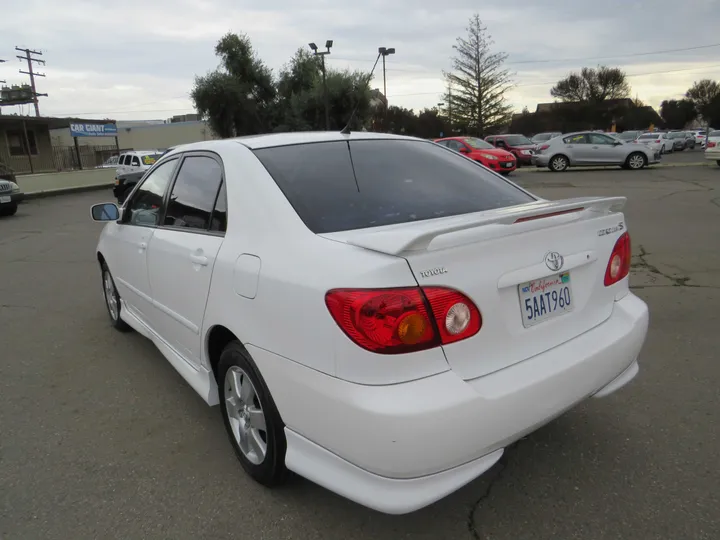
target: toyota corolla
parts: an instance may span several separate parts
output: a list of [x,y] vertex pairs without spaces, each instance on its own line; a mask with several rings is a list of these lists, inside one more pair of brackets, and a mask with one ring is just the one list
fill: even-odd
[[409,513],[440,499],[489,470],[507,446],[586,399],[607,396],[635,378],[648,323],[648,307],[628,289],[631,247],[622,197],[543,200],[456,153],[431,142],[408,137],[366,133],[289,133],[196,143],[176,148],[158,160],[119,207],[111,203],[93,206],[92,218],[105,222],[96,251],[109,320],[118,331],[133,329],[153,341],[162,354],[210,406],[218,405],[236,456],[248,474],[263,485],[280,484],[289,470],[361,504],[388,513]]

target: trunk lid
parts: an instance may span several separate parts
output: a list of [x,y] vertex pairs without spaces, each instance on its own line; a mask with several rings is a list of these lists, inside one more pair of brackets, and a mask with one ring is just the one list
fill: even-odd
[[[461,378],[471,379],[493,372],[541,353],[577,336],[603,322],[610,316],[619,286],[627,289],[627,279],[611,287],[604,287],[603,280],[608,261],[616,240],[626,229],[624,217],[619,211],[624,206],[625,198],[589,198],[540,202],[449,218],[329,234],[328,238],[405,258],[420,286],[445,286],[459,290],[473,300],[482,314],[483,326],[476,336],[443,347],[449,365]],[[544,293],[553,289],[571,298],[569,311],[543,311],[538,305],[538,294],[551,301]],[[532,321],[528,319],[527,302],[529,297]],[[570,277],[559,277],[566,272]]]

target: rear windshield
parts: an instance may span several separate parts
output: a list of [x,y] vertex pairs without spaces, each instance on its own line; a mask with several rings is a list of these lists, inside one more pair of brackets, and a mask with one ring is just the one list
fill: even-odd
[[659,138],[661,134],[644,134],[639,137],[641,139],[652,139]]
[[616,133],[615,136],[620,139],[623,140],[633,140],[637,137],[638,133],[636,132],[624,132],[622,133]]
[[428,142],[400,140],[359,140],[317,143],[258,149],[255,153],[308,228],[317,234],[403,223],[470,213],[532,202],[534,198],[470,160],[445,148]]

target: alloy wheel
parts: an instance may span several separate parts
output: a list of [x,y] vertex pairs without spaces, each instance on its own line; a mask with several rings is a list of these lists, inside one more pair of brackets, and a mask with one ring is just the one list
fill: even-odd
[[267,453],[267,432],[265,416],[254,385],[247,373],[241,368],[233,365],[225,374],[224,394],[226,410],[232,433],[243,455],[254,465],[258,465],[264,461]]

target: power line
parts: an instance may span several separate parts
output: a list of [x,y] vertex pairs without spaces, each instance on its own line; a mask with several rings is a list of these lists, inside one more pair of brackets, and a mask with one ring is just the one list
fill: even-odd
[[[720,64],[692,68],[649,72],[630,74],[626,75],[627,78],[660,74],[665,74],[698,70],[699,69],[703,69],[707,70],[720,68]],[[397,94],[388,97],[398,97],[424,95],[433,95],[442,94],[444,91],[439,91],[435,92],[423,92],[419,93]],[[521,84],[516,85],[513,87],[525,87],[540,86],[553,85],[557,83],[557,81],[547,81],[549,82]]]
[[[601,56],[580,58],[546,59],[518,61],[513,61],[505,62],[506,65],[512,65],[546,63],[575,62],[608,59],[637,57],[678,52],[682,52],[712,48],[716,47],[720,47],[720,43],[681,48],[650,51],[638,53],[622,54],[610,56]],[[355,59],[335,57],[331,60],[357,62],[370,62],[373,60],[365,59]],[[420,72],[425,70],[404,69],[398,68],[391,68],[396,71]]]

